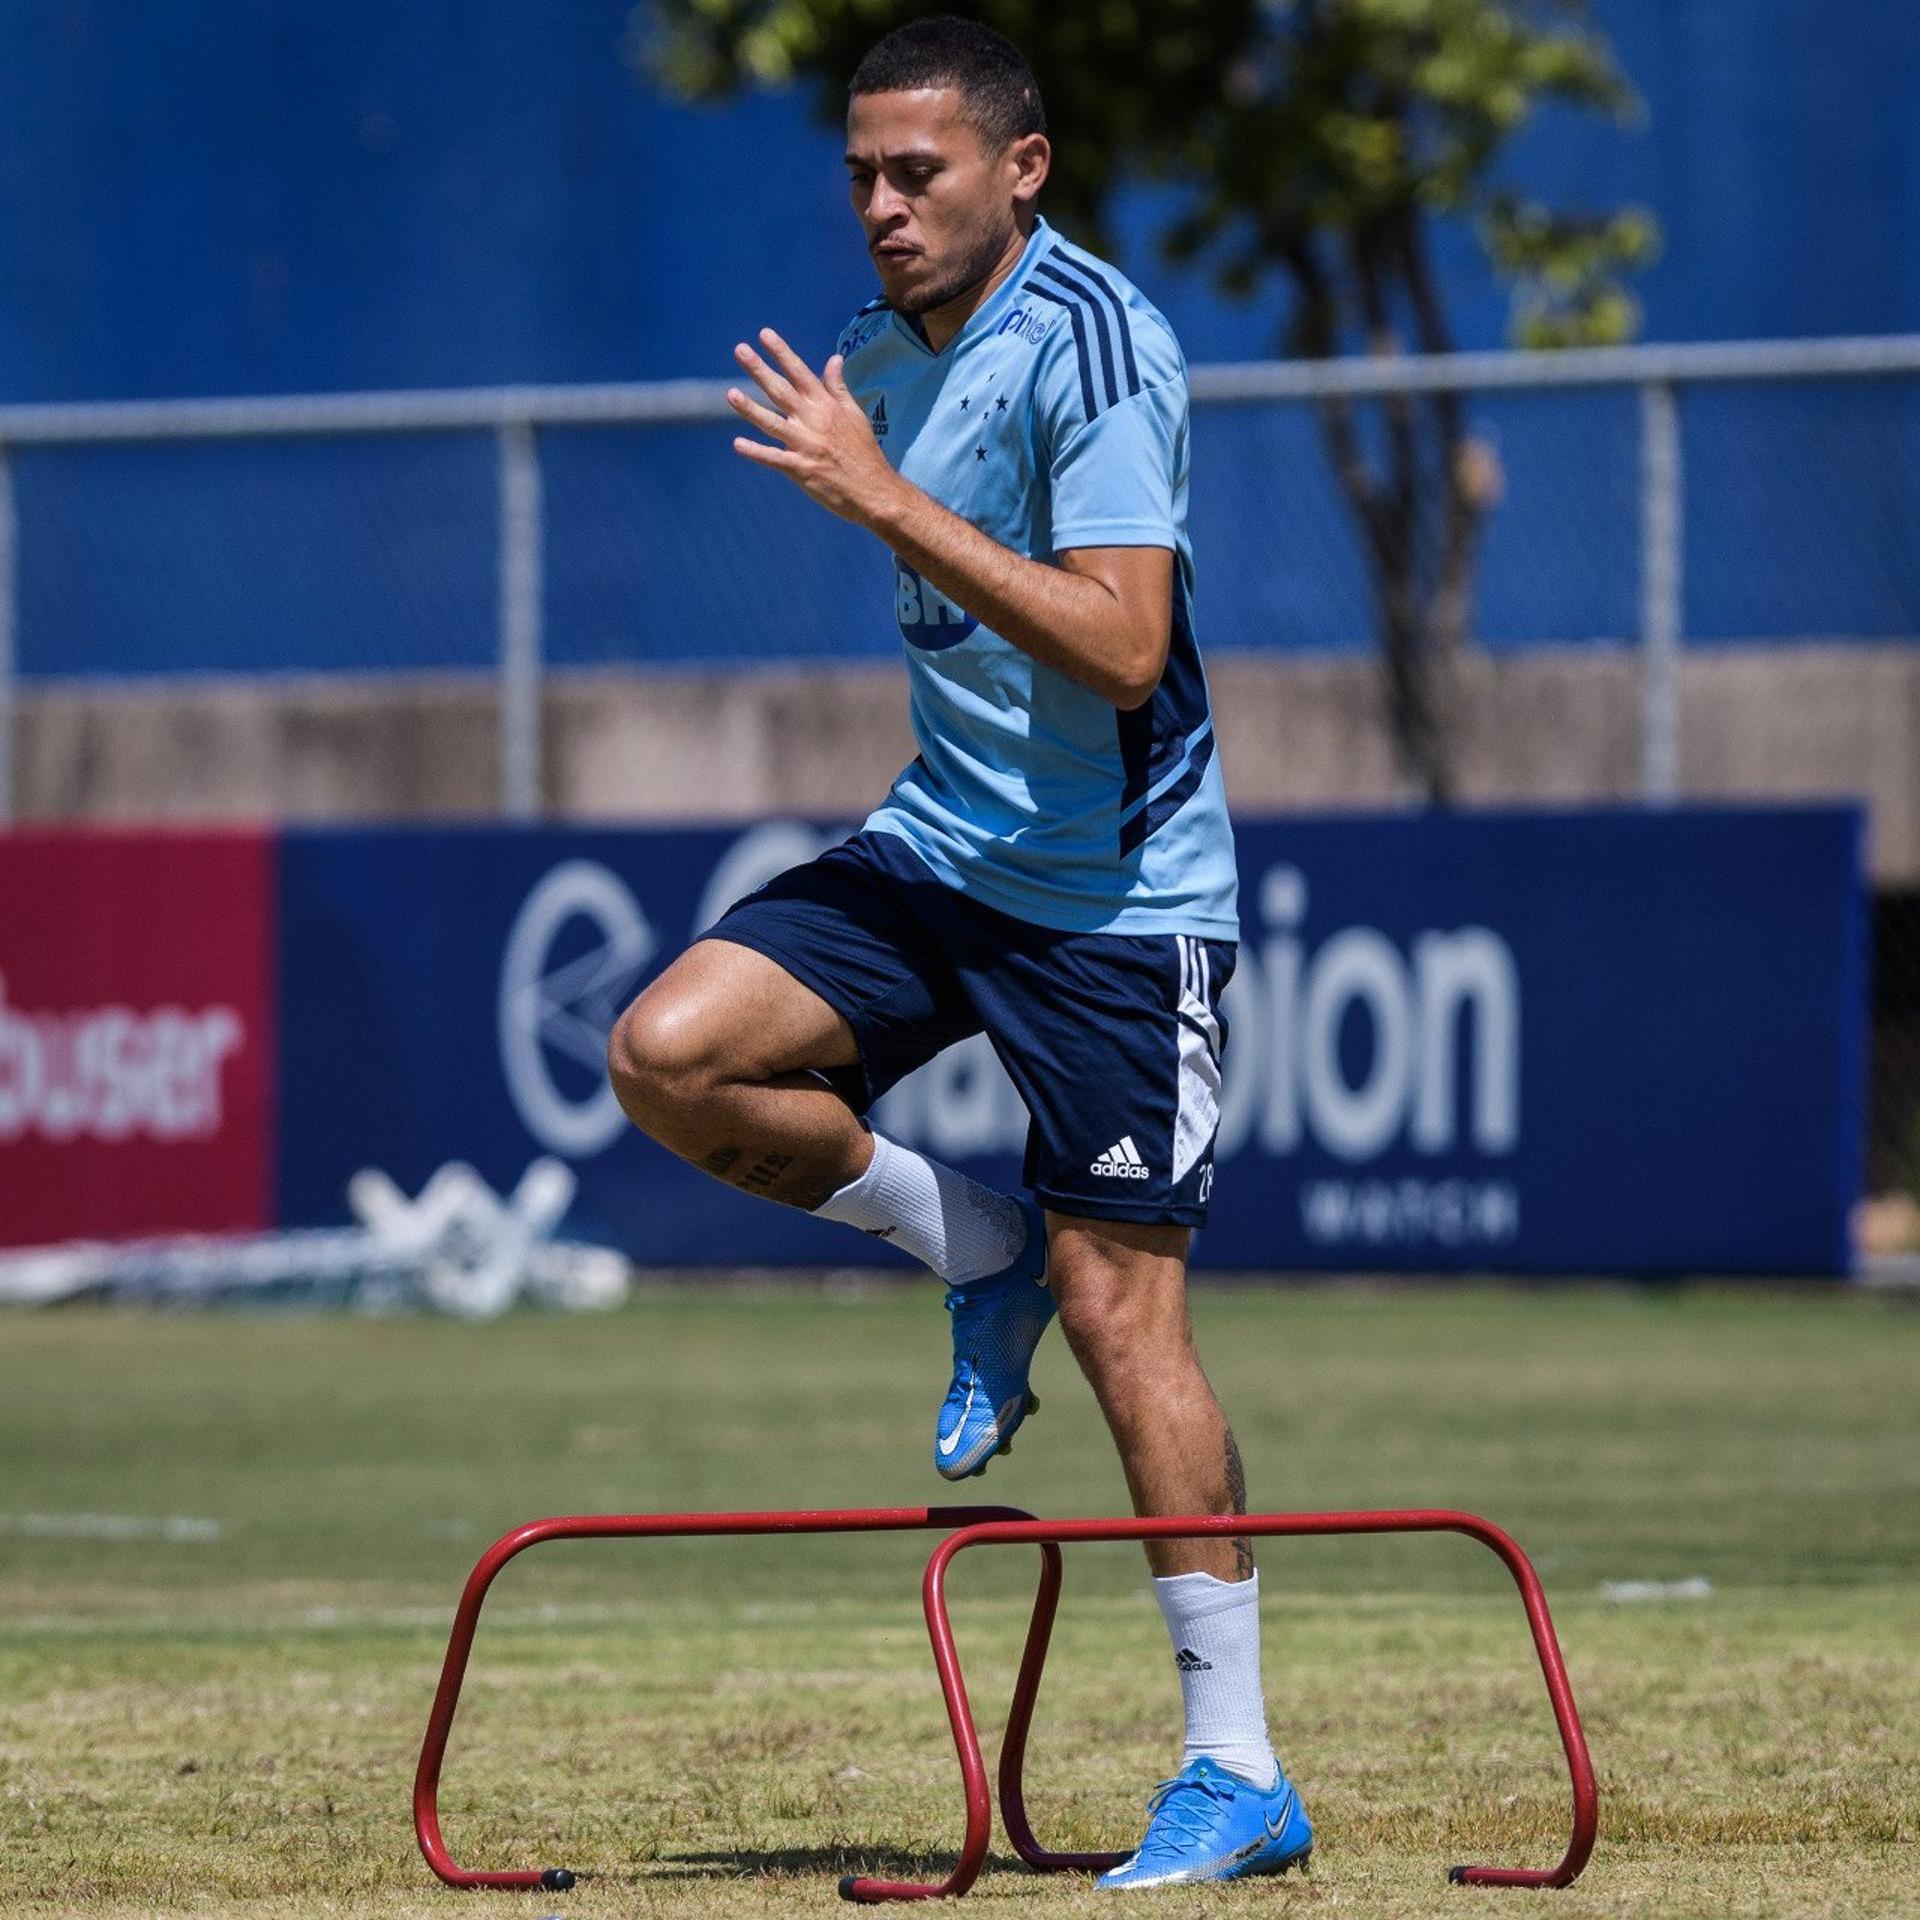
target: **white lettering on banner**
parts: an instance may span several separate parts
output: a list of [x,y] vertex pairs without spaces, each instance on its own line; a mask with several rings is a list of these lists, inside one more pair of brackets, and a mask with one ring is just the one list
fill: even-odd
[[[1462,1059],[1468,1069],[1467,1130],[1473,1148],[1494,1155],[1513,1152],[1520,1136],[1521,996],[1517,965],[1505,939],[1484,926],[1420,933],[1406,954],[1377,928],[1340,928],[1312,949],[1301,934],[1308,903],[1307,881],[1296,867],[1269,869],[1257,891],[1269,937],[1245,945],[1224,1001],[1232,1035],[1227,1055],[1218,1154],[1224,1159],[1243,1149],[1255,1133],[1266,1152],[1288,1154],[1308,1139],[1337,1158],[1364,1164],[1404,1138],[1418,1153],[1441,1154],[1460,1144]],[[1340,1042],[1350,1020],[1364,1021],[1368,1042],[1364,1067],[1351,1079]]]
[[223,1118],[222,1067],[244,1044],[244,1022],[233,1008],[218,1005],[195,1012],[165,1006],[144,1014],[119,1004],[86,1011],[24,1011],[8,1006],[5,979],[0,976],[0,1141],[18,1140],[32,1131],[52,1142],[125,1140],[142,1133],[158,1141],[199,1140],[218,1134]]
[[[1360,1162],[1375,1158],[1401,1130],[1411,1087],[1414,1041],[1410,985],[1398,952],[1374,929],[1346,928],[1327,942],[1307,978],[1300,1013],[1300,1072],[1303,1099],[1322,1144],[1342,1158]],[[1357,1086],[1346,1080],[1339,1055],[1341,1031],[1349,1009],[1364,1009],[1371,1025],[1371,1061]]]
[[1329,1247],[1360,1245],[1383,1248],[1424,1244],[1451,1247],[1505,1245],[1516,1238],[1520,1224],[1520,1197],[1510,1182],[1433,1181],[1405,1180],[1310,1181],[1300,1191],[1301,1226],[1310,1242]]
[[[1216,1157],[1224,1161],[1251,1148],[1276,1157],[1311,1147],[1358,1168],[1389,1153],[1510,1155],[1519,1145],[1522,994],[1515,955],[1498,931],[1482,926],[1422,930],[1402,944],[1372,925],[1333,927],[1315,940],[1306,934],[1310,887],[1299,867],[1270,868],[1250,891],[1259,908],[1224,1000],[1230,1026]],[[1308,1179],[1298,1189],[1301,1228],[1310,1243],[1327,1247],[1500,1247],[1520,1231],[1521,1196],[1510,1180],[1455,1178]],[[1027,1111],[983,1035],[946,1050],[888,1092],[873,1110],[873,1123],[889,1136],[945,1159],[1019,1153],[1027,1130]],[[716,867],[699,910],[703,926],[750,887],[819,851],[814,829],[777,820],[743,834]]]
[[[502,957],[497,1007],[498,1036],[504,1077],[516,1110],[530,1133],[550,1152],[572,1159],[588,1158],[615,1144],[628,1125],[606,1073],[606,1046],[613,1022],[636,987],[658,944],[639,904],[624,882],[601,863],[573,859],[551,869],[528,894],[508,934]],[[583,920],[592,933],[585,947],[557,965],[551,959],[562,929]],[[571,1060],[577,1092],[562,1086],[552,1069],[561,1060]]]

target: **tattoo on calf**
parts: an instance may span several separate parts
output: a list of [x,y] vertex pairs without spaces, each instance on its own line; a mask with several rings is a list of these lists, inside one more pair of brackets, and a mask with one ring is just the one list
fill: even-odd
[[705,1154],[698,1163],[705,1172],[719,1179],[729,1179],[739,1190],[813,1212],[837,1189],[838,1182],[832,1178],[810,1177],[796,1167],[796,1156],[768,1149],[736,1176],[735,1171],[749,1150],[726,1144]]
[[745,1172],[736,1183],[741,1189],[763,1194],[775,1185],[784,1171],[793,1164],[793,1156],[770,1150]]
[[[1225,1440],[1224,1464],[1227,1490],[1233,1513],[1242,1515],[1248,1510],[1243,1462],[1235,1439],[1229,1427]],[[1251,1538],[1243,1536],[1234,1540],[1237,1577],[1243,1579],[1251,1577],[1255,1569]]]

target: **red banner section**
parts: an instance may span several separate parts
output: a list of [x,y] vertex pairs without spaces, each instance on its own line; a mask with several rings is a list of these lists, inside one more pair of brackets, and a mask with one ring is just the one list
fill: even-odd
[[275,1088],[276,841],[267,833],[26,832],[0,836],[0,1244],[20,1246],[74,1237],[113,1237],[172,1230],[254,1229],[272,1223]]

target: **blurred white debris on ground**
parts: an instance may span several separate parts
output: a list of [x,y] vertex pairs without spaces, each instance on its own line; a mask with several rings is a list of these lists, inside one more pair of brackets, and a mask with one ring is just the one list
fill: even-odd
[[628,1297],[630,1266],[618,1251],[553,1237],[575,1195],[575,1176],[563,1162],[545,1157],[530,1165],[510,1195],[501,1197],[469,1165],[447,1163],[410,1200],[383,1171],[363,1169],[349,1182],[347,1200],[359,1224],[347,1229],[302,1229],[255,1235],[179,1235],[118,1243],[82,1242],[0,1253],[0,1305],[52,1305],[83,1299],[182,1307],[259,1304],[348,1308],[369,1313],[427,1309],[473,1320],[492,1319],[521,1302],[564,1311],[593,1311],[617,1306]]
[[1712,1597],[1713,1587],[1705,1576],[1692,1577],[1671,1581],[1630,1580],[1601,1583],[1599,1591],[1602,1598],[1613,1603],[1628,1603],[1675,1600],[1703,1600]]

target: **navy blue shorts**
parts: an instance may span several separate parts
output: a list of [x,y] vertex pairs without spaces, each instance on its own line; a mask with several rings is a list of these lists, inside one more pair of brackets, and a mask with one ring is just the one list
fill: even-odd
[[851,1027],[859,1048],[859,1070],[831,1078],[859,1111],[948,1046],[984,1031],[1029,1111],[1024,1180],[1043,1205],[1068,1215],[1200,1226],[1208,1213],[1226,1028],[1219,999],[1235,965],[1235,945],[1189,935],[1133,936],[1057,932],[999,912],[939,880],[899,836],[863,831],[812,862],[789,870],[733,907],[707,933],[764,954],[827,1002]]

